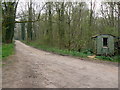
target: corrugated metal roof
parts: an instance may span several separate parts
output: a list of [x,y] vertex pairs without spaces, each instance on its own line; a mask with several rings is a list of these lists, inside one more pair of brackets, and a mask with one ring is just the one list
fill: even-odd
[[111,34],[98,34],[93,36],[91,37],[94,38],[95,38],[101,35],[109,35],[115,37],[117,37]]

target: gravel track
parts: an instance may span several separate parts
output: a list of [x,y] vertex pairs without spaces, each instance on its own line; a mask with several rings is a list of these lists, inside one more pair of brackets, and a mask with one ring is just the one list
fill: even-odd
[[36,49],[26,45],[19,41],[16,41],[16,54],[12,56],[9,57],[8,60],[4,61],[5,65],[2,70],[3,70],[3,78],[2,82],[3,88],[118,88],[118,67],[114,65],[105,64],[101,63],[96,63],[84,60],[82,60],[74,58],[68,56],[64,56],[58,55],[40,50]]

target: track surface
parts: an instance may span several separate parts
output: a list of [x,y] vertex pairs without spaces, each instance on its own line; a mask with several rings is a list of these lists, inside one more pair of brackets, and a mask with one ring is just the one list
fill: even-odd
[[7,65],[3,66],[3,88],[118,88],[118,67],[116,66],[107,64],[90,62],[85,60],[82,60],[74,58],[67,56],[62,56],[39,50],[36,49],[26,45],[19,41],[16,41],[16,54],[10,57],[5,63]]

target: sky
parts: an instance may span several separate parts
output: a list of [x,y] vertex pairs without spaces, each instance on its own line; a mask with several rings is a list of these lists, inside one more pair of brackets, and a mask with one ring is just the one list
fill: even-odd
[[[23,8],[23,11],[26,7],[25,8],[25,3],[26,3],[30,0],[20,0],[18,5],[18,9],[17,12],[20,12]],[[79,2],[86,2],[88,4],[88,8],[90,8],[90,1],[92,0],[65,0],[63,1],[72,2],[76,2],[74,1]],[[56,2],[56,1],[60,2],[64,0],[33,0],[34,2],[42,4],[43,2],[52,1]],[[97,12],[100,8],[100,5],[102,0],[93,0],[91,1],[96,1],[96,7],[95,8]]]

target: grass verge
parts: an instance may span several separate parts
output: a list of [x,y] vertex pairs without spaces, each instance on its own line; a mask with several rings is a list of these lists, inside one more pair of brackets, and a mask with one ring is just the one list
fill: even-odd
[[[40,45],[39,42],[31,42],[27,43],[26,41],[22,41],[22,42],[35,48],[50,52],[57,53],[55,54],[66,55],[75,56],[83,58],[87,58],[87,56],[95,55],[93,54],[92,53],[83,51],[84,52],[72,51],[65,49],[67,50],[65,50],[57,48],[55,48],[43,45]],[[96,55],[95,60],[99,59],[100,60],[107,61],[116,62],[120,62],[119,58],[120,60],[120,56],[110,56],[112,57],[108,56],[97,56]]]
[[14,54],[14,43],[10,44],[2,44],[2,59],[6,58],[11,55]]
[[2,45],[0,45],[0,60],[2,60]]
[[116,62],[120,62],[120,56],[118,55],[114,55],[116,56],[96,56],[96,58],[98,58],[100,60],[109,61]]

